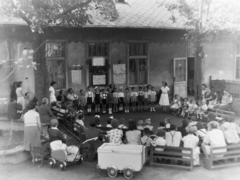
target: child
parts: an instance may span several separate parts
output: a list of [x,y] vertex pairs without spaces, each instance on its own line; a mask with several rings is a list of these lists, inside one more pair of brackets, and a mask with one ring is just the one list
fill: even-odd
[[144,111],[148,111],[149,100],[148,97],[149,94],[148,89],[147,87],[144,87]]
[[94,96],[93,91],[92,93],[90,85],[87,89],[86,95],[87,103],[87,110],[88,114],[91,114],[92,105]]
[[186,111],[187,115],[187,119],[190,115],[192,115],[196,112],[197,108],[196,101],[191,99],[189,103],[188,108]]
[[141,86],[139,87],[138,98],[138,105],[139,111],[143,111],[144,96],[144,91],[143,91]]
[[80,110],[84,112],[84,109],[87,103],[86,101],[86,97],[84,92],[82,88],[80,91],[79,102]]
[[152,143],[153,146],[157,148],[154,148],[156,152],[157,151],[164,151],[164,148],[159,148],[155,146],[166,146],[166,140],[164,139],[165,135],[166,132],[162,129],[158,129],[156,133],[157,139],[156,137]]
[[105,127],[112,128],[111,121],[113,120],[113,116],[110,116],[107,122],[107,126]]
[[95,114],[99,114],[100,112],[101,97],[100,91],[98,87],[96,87],[95,90],[94,100],[95,104]]
[[169,129],[171,125],[171,121],[170,118],[166,118],[165,121],[165,126],[168,130]]
[[175,93],[172,105],[170,106],[170,110],[171,110],[173,115],[176,115],[176,111],[177,113],[179,106],[178,108],[179,103],[178,105],[179,98],[177,93],[176,95]]
[[139,120],[138,123],[137,129],[139,130],[143,130],[144,129],[143,124],[144,123],[143,120]]
[[160,122],[159,125],[160,126],[156,129],[163,129],[163,131],[166,127],[166,126],[165,122]]
[[108,94],[106,89],[104,89],[102,95],[101,93],[102,106],[102,110],[103,114],[105,114],[107,110],[106,108],[107,106]]
[[206,112],[208,108],[207,103],[206,105],[206,100],[202,100],[202,102],[200,102],[199,107],[197,111],[197,118],[202,119],[203,116]]
[[178,109],[176,113],[176,115],[180,116],[183,108],[183,102],[184,104],[183,99],[184,98],[179,97],[178,102]]
[[148,128],[151,132],[153,130],[153,126],[151,124],[151,119],[149,118],[145,120],[145,124],[144,128]]
[[101,125],[100,116],[99,115],[95,115],[95,119],[94,117],[95,121],[96,127],[103,127]]
[[109,89],[108,96],[108,106],[109,114],[112,114],[113,100],[113,91],[110,87]]
[[129,91],[129,88],[126,88],[125,91],[124,99],[125,105],[125,113],[129,113],[129,107],[130,99],[131,95]]
[[143,131],[143,138],[142,136],[140,140],[142,145],[145,146],[150,146],[152,142],[152,139],[149,137],[151,132],[150,132],[149,128],[144,128]]
[[135,87],[132,87],[131,98],[132,107],[132,111],[135,112],[136,110],[136,103],[138,94],[135,90]]
[[119,110],[120,112],[123,111],[124,95],[122,88],[121,86],[119,89],[118,97],[119,97],[118,99],[119,103],[118,101],[119,105]]
[[113,91],[113,112],[118,112],[118,108],[119,94],[117,89],[116,87]]
[[[79,110],[81,111],[78,111],[78,114],[75,120],[74,129],[74,131],[78,131],[80,127],[81,128],[85,128],[84,122],[83,119],[84,121],[83,111]],[[82,127],[77,126],[79,125]]]
[[127,129],[127,127],[123,124],[125,123],[125,119],[124,118],[120,118],[119,120],[119,124],[118,128],[121,129]]
[[151,105],[150,109],[151,113],[152,111],[155,112],[156,111],[154,105],[156,101],[156,91],[155,91],[153,86],[151,87],[150,96],[150,103],[151,103],[150,107]]
[[182,106],[182,111],[180,115],[180,117],[185,117],[185,115],[189,105],[188,98],[185,98]]

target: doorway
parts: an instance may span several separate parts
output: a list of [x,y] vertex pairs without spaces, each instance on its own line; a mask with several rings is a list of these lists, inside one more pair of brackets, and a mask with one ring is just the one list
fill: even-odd
[[188,57],[187,60],[188,61],[187,72],[188,76],[187,77],[187,92],[188,96],[194,96],[194,72],[195,62],[195,58],[193,57]]

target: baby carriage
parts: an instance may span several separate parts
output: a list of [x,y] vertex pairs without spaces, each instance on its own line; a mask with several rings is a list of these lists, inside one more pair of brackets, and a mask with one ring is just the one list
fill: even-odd
[[[74,164],[80,165],[84,159],[87,159],[92,158],[90,153],[92,149],[89,145],[95,142],[98,138],[94,138],[84,141],[79,147],[75,146],[70,146],[65,149],[51,150],[51,156],[49,159],[49,160],[48,164],[50,168],[54,168],[54,167],[58,166],[59,170],[63,171],[66,169],[67,165]],[[73,147],[77,148],[77,153],[73,154],[72,154],[67,151],[71,151]],[[76,153],[76,148],[75,151]]]

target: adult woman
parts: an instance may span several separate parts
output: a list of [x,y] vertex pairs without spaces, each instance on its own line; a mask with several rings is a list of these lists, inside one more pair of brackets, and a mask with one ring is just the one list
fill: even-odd
[[72,103],[73,103],[73,104],[76,108],[78,105],[78,95],[75,94],[72,88],[70,88],[68,89],[67,100]]
[[229,109],[232,102],[233,102],[233,98],[232,97],[228,92],[229,91],[225,90],[223,92],[222,101],[221,99],[221,104],[219,105],[219,109],[228,110]]
[[119,129],[118,130],[119,122],[117,119],[113,119],[112,121],[111,119],[111,125],[113,129],[107,132],[107,136],[108,136],[110,144],[111,143],[118,144],[122,144],[123,131]]
[[213,98],[213,96],[211,90],[208,88],[206,88],[204,96],[204,100],[205,99],[207,104],[209,104],[209,100],[210,102]]
[[170,89],[169,88],[167,85],[167,83],[163,81],[162,84],[161,90],[162,92],[159,103],[163,108],[163,112],[166,112],[167,111],[167,107],[171,104],[169,104],[169,99],[168,94]]
[[22,105],[22,109],[25,109],[25,96],[23,92],[22,91],[22,81],[18,82],[17,85],[16,91],[17,97],[17,103],[18,103]]
[[80,157],[76,157],[77,153],[78,153],[79,149],[78,147],[73,145],[71,146],[67,146],[66,143],[66,135],[65,135],[57,128],[58,126],[58,120],[56,119],[52,119],[51,122],[51,128],[49,130],[49,136],[50,146],[52,150],[55,150],[62,149],[66,151],[68,155],[67,158],[70,161],[72,161],[75,157],[78,158]]
[[141,144],[140,140],[141,136],[141,131],[137,130],[137,126],[136,121],[135,121],[132,119],[131,118],[128,122],[129,126],[128,127],[128,131],[126,133],[126,143],[129,144],[139,145]]
[[40,119],[42,127],[42,132],[46,135],[48,134],[48,130],[47,132],[48,127],[50,124],[51,119],[55,117],[54,116],[49,106],[48,107],[48,102],[49,102],[47,98],[43,98],[40,106],[38,109],[40,117]]
[[57,84],[55,81],[52,81],[50,84],[49,90],[50,96],[50,104],[53,102],[57,102],[57,100],[55,94],[55,88]]
[[30,103],[28,106],[29,109],[25,114],[23,118],[24,120],[24,148],[26,151],[30,151],[30,145],[34,147],[41,147],[41,142],[40,138],[41,134],[41,125],[39,113],[35,111],[36,104],[34,103]]

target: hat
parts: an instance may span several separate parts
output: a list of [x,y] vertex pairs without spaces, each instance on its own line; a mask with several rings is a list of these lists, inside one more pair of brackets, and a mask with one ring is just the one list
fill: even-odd
[[114,119],[114,117],[112,116],[110,116],[109,119]]
[[145,124],[151,124],[151,119],[149,118],[145,120]]
[[100,115],[95,115],[95,118],[100,118]]

